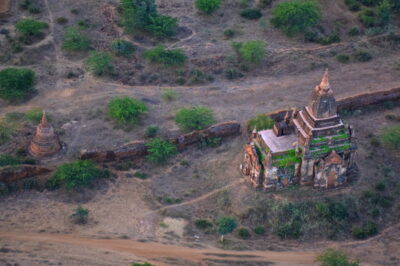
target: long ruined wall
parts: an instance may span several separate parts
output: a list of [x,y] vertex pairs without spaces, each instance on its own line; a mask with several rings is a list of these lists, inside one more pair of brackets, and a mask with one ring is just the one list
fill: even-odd
[[[346,110],[353,110],[365,107],[370,105],[384,103],[382,102],[400,100],[400,86],[399,88],[395,88],[387,90],[378,91],[374,92],[362,93],[347,97],[339,98],[337,101],[337,107],[339,112]],[[288,110],[286,109],[282,109],[275,111],[265,114],[275,120],[279,121],[283,120]]]
[[42,175],[50,173],[52,171],[49,169],[44,167],[33,165],[20,165],[16,166],[11,166],[1,167],[0,170],[0,182],[7,184],[17,182],[30,177]]
[[[170,140],[180,150],[191,145],[198,143],[204,139],[211,138],[223,138],[240,134],[240,123],[233,121],[225,122],[213,125],[206,129],[198,131],[191,132]],[[137,159],[145,156],[147,152],[146,142],[143,140],[131,142],[112,150],[104,151],[83,151],[81,154],[80,159],[85,160],[92,160],[98,162],[109,162],[127,159]]]

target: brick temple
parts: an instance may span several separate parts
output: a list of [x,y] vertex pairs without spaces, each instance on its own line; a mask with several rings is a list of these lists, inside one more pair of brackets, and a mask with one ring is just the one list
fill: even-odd
[[49,157],[56,154],[61,150],[62,146],[60,142],[58,137],[54,131],[53,127],[49,124],[46,115],[44,111],[40,122],[36,129],[35,133],[28,148],[29,154],[34,157],[41,158]]
[[317,188],[329,188],[341,186],[347,183],[349,170],[354,166],[354,155],[357,148],[355,144],[354,131],[351,126],[345,125],[337,112],[337,106],[335,97],[329,83],[328,71],[325,71],[321,82],[312,92],[308,105],[299,111],[294,109],[288,111],[283,121],[277,121],[272,129],[259,131],[254,130],[246,147],[244,161],[241,167],[243,174],[248,176],[253,186],[257,188],[270,189],[286,187],[293,184],[308,185]]

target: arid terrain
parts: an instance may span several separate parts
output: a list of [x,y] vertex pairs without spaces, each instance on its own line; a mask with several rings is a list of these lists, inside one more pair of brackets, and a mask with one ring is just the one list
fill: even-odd
[[[17,1],[12,1],[9,13],[0,17],[0,28],[13,32],[14,24],[23,17],[31,17],[49,23],[44,36],[13,54],[4,35],[0,35],[0,70],[10,67],[33,69],[37,74],[36,94],[26,102],[15,104],[0,101],[0,113],[25,112],[36,107],[47,111],[52,117],[51,122],[67,149],[61,157],[43,163],[50,168],[77,159],[82,150],[110,149],[129,141],[143,139],[147,126],[158,125],[162,136],[177,136],[180,132],[174,121],[174,113],[180,108],[195,105],[207,106],[213,110],[217,121],[235,120],[242,124],[242,135],[226,139],[216,148],[191,147],[181,152],[166,165],[155,165],[145,160],[134,162],[125,170],[118,162],[104,165],[116,175],[110,179],[101,181],[92,188],[74,192],[63,190],[22,190],[0,197],[0,265],[129,265],[133,262],[147,262],[157,265],[317,265],[314,258],[326,248],[337,248],[360,260],[362,265],[400,265],[400,195],[393,196],[400,172],[400,153],[371,142],[386,126],[400,123],[386,118],[388,114],[400,116],[399,104],[369,108],[343,114],[343,119],[355,128],[358,142],[357,163],[359,171],[356,179],[346,188],[324,191],[302,188],[269,193],[253,190],[242,176],[239,167],[243,157],[243,148],[247,141],[245,122],[255,115],[284,108],[305,106],[311,92],[320,81],[323,71],[328,67],[332,88],[337,98],[398,87],[400,83],[400,45],[387,41],[384,34],[373,36],[350,36],[346,34],[350,28],[361,25],[355,14],[348,10],[343,1],[321,0],[323,25],[330,31],[338,25],[342,37],[340,42],[324,46],[304,41],[302,36],[289,38],[270,25],[264,30],[258,21],[241,19],[239,1],[225,0],[216,14],[205,16],[196,11],[193,0],[157,0],[159,13],[179,18],[179,30],[175,38],[162,42],[168,47],[182,49],[190,59],[182,71],[149,64],[141,57],[143,51],[157,44],[159,40],[146,36],[126,35],[118,23],[118,1],[92,0],[36,0],[41,12],[34,15],[20,9]],[[387,194],[393,198],[393,204],[384,210],[377,220],[379,234],[364,240],[352,240],[349,228],[331,238],[319,233],[303,235],[300,239],[282,240],[268,228],[268,218],[253,214],[272,201],[296,202],[310,200],[317,202],[322,198],[344,199],[357,197],[381,180],[387,182]],[[85,52],[72,53],[61,50],[64,29],[82,21],[90,26],[86,29],[94,50],[107,50],[111,41],[117,38],[131,41],[137,48],[132,58],[119,58],[115,63],[117,75],[109,77],[96,77],[84,68]],[[225,58],[232,55],[231,41],[224,37],[223,30],[233,28],[238,32],[233,41],[262,40],[267,43],[267,55],[260,66],[252,66],[243,76],[233,81],[226,78],[224,72],[231,63]],[[251,239],[243,240],[235,234],[227,235],[225,243],[220,243],[218,233],[200,231],[193,224],[196,219],[213,219],[222,215],[236,216],[242,226],[251,227],[262,221],[267,226],[265,236],[252,235]],[[115,96],[128,96],[145,101],[149,110],[140,123],[131,129],[120,128],[107,116],[106,103]],[[35,128],[31,125],[15,135],[15,139],[0,146],[0,153],[9,154],[28,145],[30,135]],[[372,61],[343,64],[336,60],[336,54],[351,54],[360,49],[371,53]],[[84,225],[71,224],[70,215],[79,203],[90,211],[89,222]],[[165,102],[161,96],[165,88],[174,90],[177,94],[175,101]],[[214,78],[194,82],[191,74],[195,69]],[[149,177],[144,180],[130,177],[137,172],[143,172]],[[265,19],[271,17],[271,7],[262,10]],[[399,34],[397,16],[393,22],[394,31]],[[69,19],[64,25],[56,22],[60,17]],[[186,81],[178,86],[176,81],[179,75]],[[364,221],[367,216],[360,213],[357,219]],[[115,15],[110,22],[107,12]],[[166,203],[166,198],[175,201]]]

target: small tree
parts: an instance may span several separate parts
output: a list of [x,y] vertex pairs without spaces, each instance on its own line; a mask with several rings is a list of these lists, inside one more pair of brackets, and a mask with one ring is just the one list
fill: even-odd
[[166,49],[166,47],[160,45],[150,49],[144,52],[144,58],[148,60],[153,63],[161,64],[167,66],[173,66],[182,65],[186,62],[187,58],[186,56],[181,49]]
[[218,228],[217,229],[218,231],[221,235],[221,242],[223,242],[223,236],[230,233],[234,231],[237,226],[237,223],[235,219],[231,217],[227,216],[226,216],[218,219],[216,223],[217,223]]
[[91,52],[91,53],[87,58],[85,62],[87,68],[94,74],[100,76],[112,72],[114,68],[113,69],[112,60],[112,56],[110,53],[106,52]]
[[262,41],[249,41],[240,45],[239,52],[240,56],[245,62],[250,63],[259,64],[264,58],[266,53],[265,48],[266,44]]
[[353,260],[355,261],[350,260],[346,254],[340,251],[332,249],[328,249],[325,251],[316,258],[316,262],[320,262],[320,266],[358,266],[359,264],[359,260]]
[[67,51],[86,51],[90,49],[90,41],[88,37],[83,33],[82,29],[81,29],[77,27],[70,27],[66,29],[66,30],[63,37],[62,48],[63,49]]
[[134,45],[130,42],[123,40],[119,39],[112,41],[111,47],[112,51],[118,56],[122,56],[127,57],[131,55],[135,50],[135,49]]
[[210,14],[217,10],[220,6],[221,4],[221,0],[196,0],[195,4],[196,8],[203,12],[207,14]]
[[155,138],[146,144],[148,153],[148,157],[147,155],[148,160],[152,161],[156,163],[163,163],[165,162],[177,154],[177,150],[175,146],[176,145],[174,145],[168,141],[164,140],[160,138]]
[[86,224],[88,220],[89,212],[89,210],[84,208],[83,208],[79,205],[74,211],[74,212],[71,216],[72,219],[75,224]]
[[48,26],[48,24],[44,22],[38,21],[32,19],[26,18],[28,19],[23,19],[18,21],[15,26],[17,32],[21,34],[21,35],[25,37],[30,36],[36,35],[43,29],[47,28]]
[[147,112],[147,108],[145,104],[138,100],[132,98],[126,97],[118,97],[111,100],[108,105],[108,113],[112,118],[121,123],[134,124],[137,122],[141,115]]
[[284,33],[290,36],[299,32],[303,32],[309,28],[317,24],[321,16],[320,8],[317,2],[311,1],[291,1],[283,2],[277,5],[272,11],[272,17],[271,22],[276,28],[280,28]]
[[78,161],[71,163],[66,163],[58,167],[54,174],[50,178],[48,181],[48,188],[56,188],[60,186],[63,186],[68,189],[72,189],[91,185],[93,181],[99,178],[104,178],[109,176],[109,172],[98,169],[94,163],[90,161]]
[[249,239],[251,236],[250,232],[247,228],[241,227],[243,228],[239,228],[237,232],[239,237],[241,237],[243,239]]
[[0,98],[9,101],[14,101],[21,100],[34,90],[35,74],[32,70],[28,69],[7,68],[0,71]]
[[215,122],[213,112],[212,110],[206,107],[200,106],[195,106],[190,108],[183,108],[179,110],[176,114],[175,121],[178,126],[184,131],[199,130],[203,129],[211,125]]
[[379,20],[380,25],[384,26],[388,24],[389,24],[391,17],[391,11],[392,7],[390,2],[387,0],[382,0],[384,1],[380,2],[377,8]]

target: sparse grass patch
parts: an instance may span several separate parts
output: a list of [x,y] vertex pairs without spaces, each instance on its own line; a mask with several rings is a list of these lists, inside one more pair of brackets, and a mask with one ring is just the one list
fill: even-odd
[[88,51],[90,48],[90,40],[80,27],[74,26],[75,27],[70,27],[65,30],[62,41],[62,49],[68,51]]
[[84,208],[79,205],[74,211],[74,213],[70,216],[74,223],[77,224],[86,224],[88,220],[89,212],[89,210]]
[[342,54],[340,54],[336,56],[337,61],[341,63],[346,64],[350,61],[350,57],[348,55]]
[[112,56],[110,53],[106,52],[98,52],[94,51],[96,52],[91,52],[89,56],[85,59],[85,64],[89,71],[90,71],[95,75],[100,76],[113,73],[114,68],[112,64]]
[[246,8],[240,12],[240,15],[244,18],[251,20],[256,20],[262,17],[262,14],[260,9],[256,8]]
[[202,12],[208,14],[210,14],[214,12],[219,8],[221,4],[221,0],[196,0],[195,3],[196,8]]
[[369,53],[365,51],[360,50],[360,51],[355,52],[353,55],[354,59],[360,62],[367,62],[371,60],[372,60],[372,55]]
[[114,54],[118,56],[128,57],[129,56],[135,51],[135,47],[132,43],[121,39],[116,39],[118,40],[113,40],[112,45],[111,43],[111,48]]
[[164,89],[161,95],[161,98],[165,101],[172,101],[176,99],[177,97],[177,93],[172,89]]
[[7,166],[19,165],[24,164],[34,164],[36,163],[35,160],[31,159],[22,158],[16,157],[9,155],[5,154],[1,154],[3,155],[0,155],[0,167]]
[[387,127],[384,129],[382,134],[380,138],[381,140],[387,147],[392,148],[398,150],[400,149],[400,125],[395,125],[393,126]]

